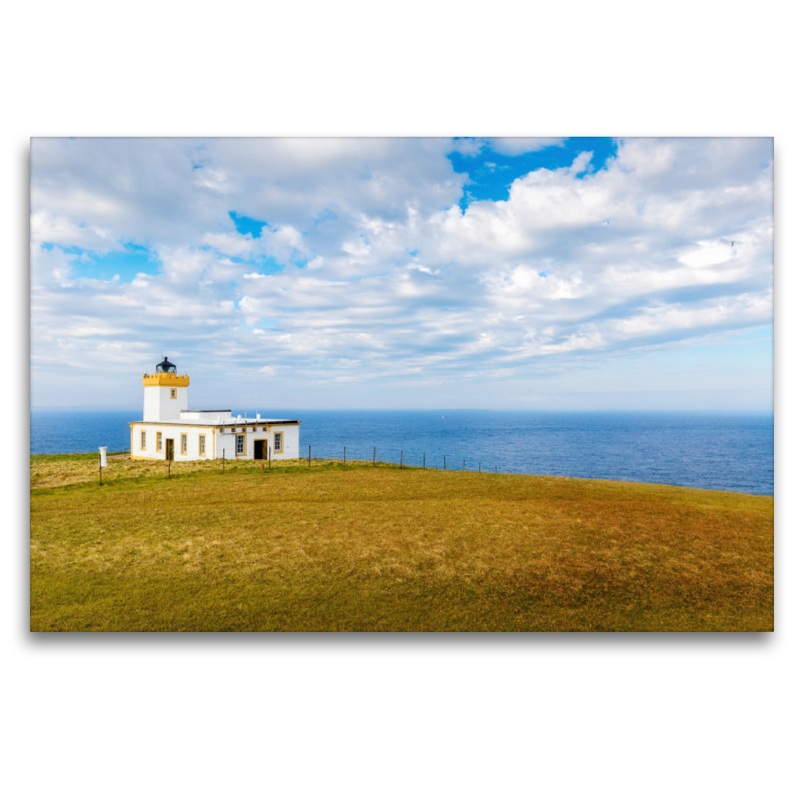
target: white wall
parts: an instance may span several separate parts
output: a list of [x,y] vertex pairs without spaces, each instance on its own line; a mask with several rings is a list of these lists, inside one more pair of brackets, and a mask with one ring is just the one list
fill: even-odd
[[[175,440],[174,461],[186,461],[202,459],[212,459],[214,448],[214,428],[201,426],[162,425],[137,423],[132,426],[131,456],[165,460],[166,456],[166,438],[171,438]],[[199,437],[202,433],[206,436],[206,453],[203,457],[199,455]],[[187,434],[187,452],[184,456],[180,451],[182,433]],[[156,451],[157,434],[160,430],[162,434],[162,448],[161,452]],[[146,450],[141,449],[141,430],[146,431]]]
[[[265,440],[268,447],[273,448],[272,458],[276,460],[299,458],[299,425],[281,425],[267,424],[264,420],[255,424],[251,423],[246,425],[240,424],[235,425],[235,434],[230,432],[230,427],[226,426],[224,434],[217,433],[216,458],[222,458],[224,449],[226,459],[240,458],[253,459],[255,454],[255,440]],[[235,449],[235,436],[243,433],[246,437],[245,443],[246,451],[243,455],[236,456]],[[284,444],[282,453],[274,453],[274,432],[283,432]]]
[[[299,457],[299,425],[268,425],[264,422],[257,424],[235,425],[236,433],[240,435],[245,428],[246,442],[246,453],[237,457],[235,453],[235,434],[230,433],[230,427],[226,427],[224,434],[218,428],[194,425],[161,425],[154,423],[135,423],[132,427],[131,456],[158,459],[166,459],[166,438],[173,438],[175,442],[174,461],[181,461],[218,458],[223,458],[223,449],[226,459],[253,459],[255,454],[255,440],[265,440],[269,447],[274,448],[274,433],[281,432],[284,438],[283,453],[271,453],[274,460],[295,459]],[[199,434],[206,434],[206,456],[199,456]],[[188,452],[184,455],[180,452],[181,434],[187,433]],[[146,450],[140,450],[141,430],[146,430]],[[156,450],[157,434],[160,430],[162,434],[162,448],[160,452]]]
[[288,425],[284,426],[278,425],[272,427],[272,431],[283,431],[284,435],[284,440],[283,454],[275,457],[285,459],[294,459],[300,457],[299,448],[299,442],[300,424],[295,425]]
[[[181,411],[188,408],[188,387],[150,386],[144,386],[144,399],[143,420],[150,422],[179,420]],[[172,389],[176,390],[176,398],[172,399],[170,394]]]
[[223,449],[225,459],[231,459],[235,457],[235,439],[233,435],[229,433],[226,427],[224,434],[217,428],[215,458],[223,458]]
[[186,410],[180,412],[180,420],[213,420],[218,422],[231,417],[231,410],[209,411],[198,411]]

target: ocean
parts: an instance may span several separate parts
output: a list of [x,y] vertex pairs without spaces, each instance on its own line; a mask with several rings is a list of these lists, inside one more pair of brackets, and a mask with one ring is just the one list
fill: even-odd
[[[767,495],[774,495],[774,427],[772,414],[663,412],[420,411],[307,411],[270,409],[261,416],[301,420],[300,455],[307,456],[310,445],[312,458],[343,458],[345,447],[347,460],[373,460],[373,447],[377,460],[399,463],[402,454],[403,464],[453,470],[464,469],[643,482]],[[95,452],[99,446],[107,446],[110,452],[130,449],[129,422],[141,419],[141,408],[127,411],[32,410],[31,415],[31,454]],[[258,409],[247,410],[252,417]]]

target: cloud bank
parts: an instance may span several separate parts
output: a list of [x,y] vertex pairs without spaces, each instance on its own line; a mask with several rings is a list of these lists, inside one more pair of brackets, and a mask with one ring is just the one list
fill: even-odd
[[558,147],[562,140],[490,140],[483,148],[443,139],[35,139],[32,145],[31,218],[31,300],[34,400],[52,406],[60,396],[80,405],[77,377],[92,363],[103,364],[111,386],[121,386],[166,353],[193,374],[252,384],[254,395],[277,383],[292,388],[285,401],[315,406],[308,392],[346,383],[355,401],[362,386],[431,386],[429,406],[436,406],[434,389],[455,404],[460,383],[531,382],[628,357],[711,342],[772,325],[773,156],[771,139],[619,139],[614,155],[598,167],[585,150],[560,167],[534,169],[509,182],[506,200],[476,200],[460,208],[473,177],[455,171],[448,154],[457,151],[476,160]]

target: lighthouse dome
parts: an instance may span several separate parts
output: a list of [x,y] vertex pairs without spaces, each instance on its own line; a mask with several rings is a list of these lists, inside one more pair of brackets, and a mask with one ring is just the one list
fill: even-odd
[[176,373],[177,370],[175,365],[172,363],[165,357],[163,361],[156,366],[156,373]]

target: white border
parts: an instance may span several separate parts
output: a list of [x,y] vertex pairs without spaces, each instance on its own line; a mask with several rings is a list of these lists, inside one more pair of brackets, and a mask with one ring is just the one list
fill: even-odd
[[742,16],[729,6],[699,2],[652,6],[630,2],[553,5],[427,3],[391,4],[357,2],[222,6],[181,3],[43,3],[12,7],[4,51],[3,210],[13,235],[4,238],[6,274],[4,337],[13,361],[5,420],[26,419],[27,330],[27,137],[49,135],[481,135],[774,135],[776,139],[776,452],[778,633],[764,636],[274,637],[35,637],[27,633],[26,464],[14,454],[25,451],[25,431],[17,432],[5,467],[15,524],[4,533],[3,663],[7,702],[4,709],[9,796],[105,798],[250,796],[303,797],[594,797],[633,798],[782,797],[795,782],[794,769],[798,707],[797,511],[788,507],[797,431],[789,342],[797,342],[797,237],[786,223],[797,218],[798,130],[794,80],[795,28],[781,4],[764,3]]

